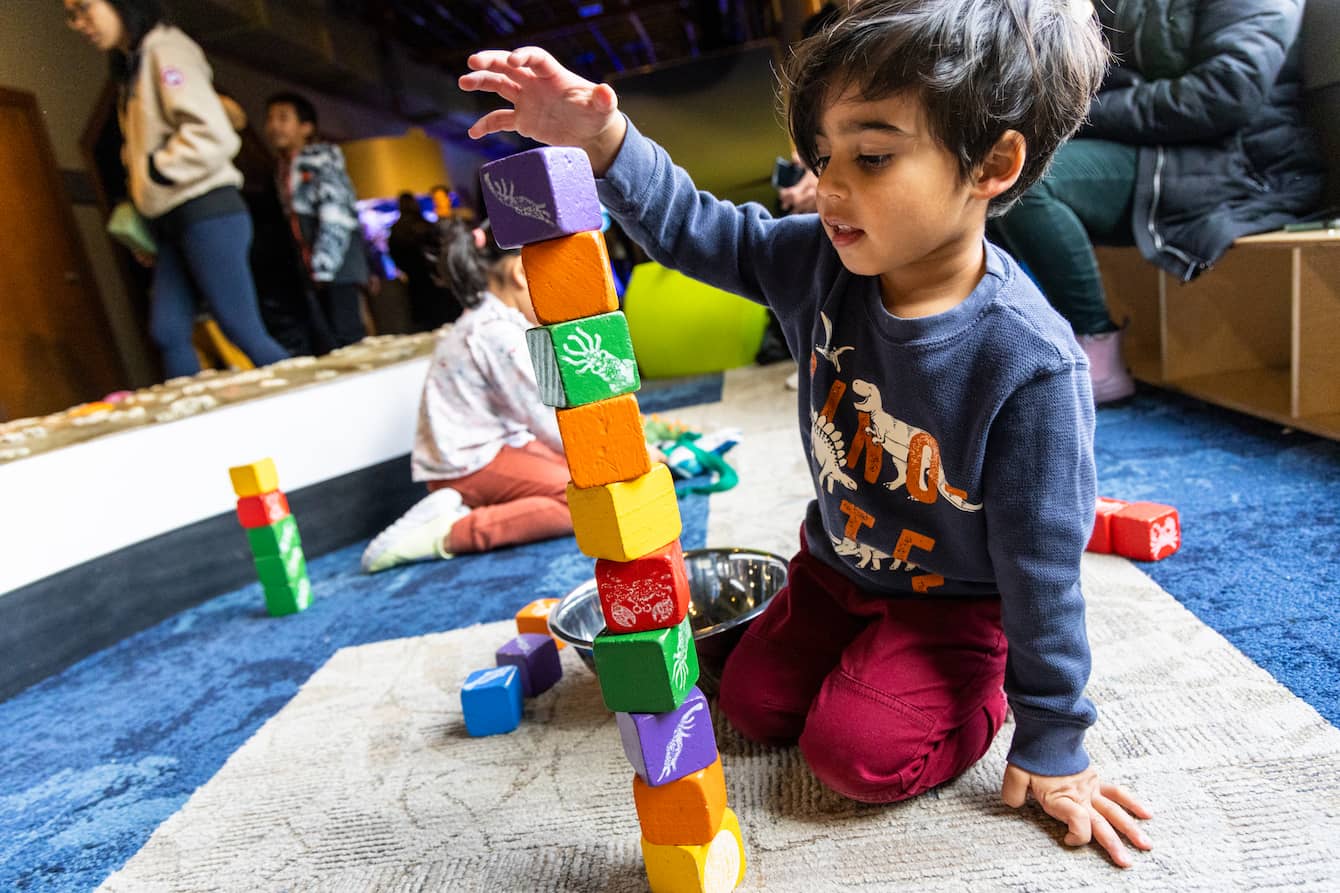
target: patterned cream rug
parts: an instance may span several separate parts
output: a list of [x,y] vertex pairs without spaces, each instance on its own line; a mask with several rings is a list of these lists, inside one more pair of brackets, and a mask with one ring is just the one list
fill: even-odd
[[[1089,555],[1084,569],[1095,674],[1089,690],[1102,715],[1087,742],[1102,773],[1133,787],[1157,812],[1147,828],[1156,846],[1125,873],[1113,868],[1096,849],[1073,850],[1060,845],[1061,829],[1033,807],[1017,813],[999,804],[998,789],[1010,727],[981,762],[958,780],[909,803],[888,807],[857,806],[819,787],[794,749],[761,749],[742,740],[722,721],[716,726],[732,805],[743,823],[749,862],[744,889],[809,893],[862,890],[1340,890],[1340,732],[1188,612],[1128,561]],[[527,703],[523,725],[510,735],[471,740],[461,721],[458,686],[469,670],[488,665],[511,625],[503,623],[340,650],[102,889],[111,890],[637,891],[645,889],[628,765],[594,679],[569,648],[564,653],[565,677],[555,689]],[[784,366],[730,374],[723,403],[681,412],[675,418],[708,429],[728,424],[744,428],[745,441],[730,457],[741,471],[741,486],[713,498],[709,545],[751,545],[789,554],[809,487],[800,458],[792,394],[781,391]]]

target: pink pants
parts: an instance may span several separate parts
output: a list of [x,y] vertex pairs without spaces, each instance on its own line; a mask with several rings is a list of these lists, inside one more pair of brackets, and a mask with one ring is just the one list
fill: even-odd
[[449,486],[459,492],[465,505],[473,510],[453,525],[443,547],[450,553],[478,552],[572,534],[573,527],[566,500],[566,488],[570,475],[564,457],[536,440],[520,448],[505,446],[487,466],[462,478],[428,482],[430,492]]
[[961,774],[985,753],[1005,718],[1006,705],[1002,688],[1007,648],[997,599],[891,598],[868,594],[808,553],[802,532],[800,552],[790,561],[788,583],[747,631],[726,664],[720,689],[720,708],[744,736],[766,744],[798,744],[815,777],[840,794],[863,802],[889,802],[910,798]]

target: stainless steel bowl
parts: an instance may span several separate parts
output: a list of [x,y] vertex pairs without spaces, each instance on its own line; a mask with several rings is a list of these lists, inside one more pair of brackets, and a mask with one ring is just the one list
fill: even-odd
[[[768,601],[786,584],[787,564],[783,559],[770,553],[738,548],[688,550],[684,555],[691,596],[690,615],[700,666],[699,687],[708,695],[716,693],[726,659],[749,623],[762,612]],[[566,595],[550,613],[548,621],[551,632],[560,639],[574,647],[588,668],[595,671],[592,649],[593,638],[605,628],[595,582],[592,578]]]

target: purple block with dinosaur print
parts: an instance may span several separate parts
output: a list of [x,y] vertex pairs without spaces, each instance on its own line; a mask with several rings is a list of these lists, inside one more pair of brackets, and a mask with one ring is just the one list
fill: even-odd
[[717,759],[718,753],[707,699],[695,685],[677,709],[663,713],[615,713],[625,754],[639,777],[650,786],[663,786],[705,768]]
[[602,217],[593,174],[587,155],[583,150],[569,147],[544,147],[515,154],[483,166],[480,171],[482,191],[494,237],[502,248],[511,248],[602,228]]
[[550,636],[536,633],[522,633],[507,642],[495,652],[497,666],[515,665],[520,676],[523,694],[527,697],[532,697],[546,691],[562,677],[562,669],[555,642]]

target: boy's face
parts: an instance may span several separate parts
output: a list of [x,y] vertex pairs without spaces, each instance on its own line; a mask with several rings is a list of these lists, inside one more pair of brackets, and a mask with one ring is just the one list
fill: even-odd
[[826,106],[815,141],[818,154],[817,212],[845,267],[857,275],[882,277],[887,303],[891,284],[899,291],[919,282],[928,284],[945,275],[944,265],[975,249],[980,265],[980,248],[985,218],[985,201],[979,201],[961,177],[956,157],[932,136],[921,101],[912,94],[900,94],[876,101],[865,101],[851,88]]
[[265,124],[265,134],[272,148],[281,154],[294,152],[305,144],[312,134],[313,124],[301,122],[294,107],[287,103],[276,103],[268,106]]

